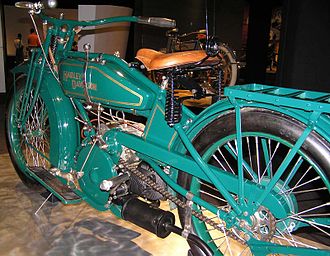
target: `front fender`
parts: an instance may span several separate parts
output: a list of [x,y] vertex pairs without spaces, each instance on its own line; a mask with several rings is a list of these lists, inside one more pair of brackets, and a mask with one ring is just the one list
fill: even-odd
[[[65,95],[61,87],[53,76],[49,70],[44,70],[42,74],[41,74],[40,70],[36,70],[35,76],[35,80],[37,80],[39,76],[43,76],[39,93],[45,104],[48,111],[49,124],[50,128],[50,144],[51,146],[49,154],[52,164],[64,171],[70,171],[70,169],[73,165],[74,157],[79,140],[79,126],[75,119],[75,111],[70,99]],[[28,76],[29,68],[30,67],[29,63],[24,63],[11,70],[14,76],[21,75]]]
[[51,145],[56,150],[51,150],[51,158],[57,160],[58,168],[69,171],[73,164],[75,152],[79,142],[79,126],[75,119],[75,111],[71,101],[64,93],[62,89],[56,80],[49,71],[44,75],[40,93],[49,111],[50,132],[53,132],[51,138]]

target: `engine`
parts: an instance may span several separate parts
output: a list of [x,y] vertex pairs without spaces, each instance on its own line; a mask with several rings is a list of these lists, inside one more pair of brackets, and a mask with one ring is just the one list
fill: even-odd
[[[141,197],[150,201],[155,201],[162,200],[163,196],[152,188],[144,181],[133,173],[132,170],[137,170],[157,184],[161,188],[165,188],[165,184],[159,176],[148,164],[141,161],[134,151],[124,146],[114,143],[110,146],[118,145],[112,149],[118,153],[118,159],[111,160],[103,149],[108,147],[116,139],[106,135],[113,129],[118,129],[130,134],[140,137],[143,135],[145,126],[141,120],[135,120],[122,111],[114,111],[110,109],[98,109],[97,113],[91,108],[90,115],[96,115],[94,126],[98,133],[99,137],[97,137],[99,143],[95,146],[85,146],[83,150],[84,154],[79,154],[79,170],[85,163],[85,159],[88,159],[87,164],[92,161],[94,157],[104,156],[101,163],[110,162],[113,164],[104,168],[99,165],[96,171],[87,169],[88,175],[84,175],[80,180],[84,183],[88,182],[99,185],[99,189],[95,190],[95,185],[93,185],[93,191],[86,191],[90,194],[93,194],[93,200],[97,199],[98,196],[103,195],[102,200],[102,204],[106,199],[108,204],[112,201],[128,195],[136,195]],[[89,126],[82,129],[88,131]],[[97,151],[97,154],[90,154],[94,152]],[[109,175],[109,169],[111,173]]]
[[[138,195],[151,201],[164,200],[164,197],[158,192],[152,189],[149,185],[134,174],[131,175],[130,184],[130,191],[133,193]],[[150,179],[155,182],[160,186],[164,188],[165,188],[165,184],[164,182],[154,170],[147,164],[143,162],[142,161],[138,167],[139,171]]]

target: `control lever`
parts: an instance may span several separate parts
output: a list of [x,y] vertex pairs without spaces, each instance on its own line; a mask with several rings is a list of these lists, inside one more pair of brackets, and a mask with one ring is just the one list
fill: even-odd
[[86,44],[84,44],[83,47],[84,50],[86,55],[86,59],[84,65],[83,75],[84,95],[86,97],[86,101],[90,104],[91,104],[91,100],[88,92],[87,75],[88,66],[89,62],[89,54],[91,47],[92,46],[88,43]]

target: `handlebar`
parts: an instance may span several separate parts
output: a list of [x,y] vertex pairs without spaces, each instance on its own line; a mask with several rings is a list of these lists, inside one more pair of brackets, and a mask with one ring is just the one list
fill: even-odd
[[96,26],[105,25],[110,23],[123,22],[138,22],[138,17],[134,16],[122,16],[106,18],[94,20],[86,21],[81,21],[65,19],[60,19],[48,16],[40,12],[39,17],[43,20],[58,26],[66,25],[70,27],[68,28],[81,27]]
[[[35,3],[29,2],[16,2],[15,7],[29,9],[30,16],[37,31],[36,24],[33,16],[36,15],[43,21],[44,40],[41,39],[38,33],[37,34],[40,42],[43,41],[41,44],[41,53],[44,55],[45,59],[49,59],[46,55],[50,56],[52,63],[56,63],[60,59],[64,52],[71,50],[76,34],[84,27],[97,26],[120,22],[133,22],[167,28],[175,27],[176,23],[175,21],[170,19],[157,17],[147,17],[125,16],[112,17],[87,21],[81,21],[58,18],[47,16],[42,10],[48,7],[56,7],[56,0],[43,0],[46,2],[39,2]],[[50,48],[51,45],[55,45],[57,47]]]
[[32,10],[38,13],[41,9],[48,8],[56,8],[57,4],[57,0],[45,0],[34,3],[25,1],[16,2],[15,4],[15,7],[19,8],[28,9]]
[[175,28],[176,26],[176,21],[174,20],[169,19],[165,18],[155,17],[138,17],[138,19],[137,23],[144,24],[146,24],[159,27],[170,28]]
[[52,8],[56,7],[57,3],[56,0],[46,0],[39,2],[35,3],[29,2],[24,1],[15,3],[15,7],[29,9],[34,13],[39,15],[42,20],[49,22],[57,26],[67,25],[71,28],[78,27],[97,26],[111,23],[120,22],[134,22],[142,24],[146,24],[154,26],[168,28],[172,28],[176,26],[175,20],[165,18],[157,17],[147,17],[125,16],[113,17],[95,20],[87,21],[81,21],[61,19],[50,17],[40,11],[46,7]]

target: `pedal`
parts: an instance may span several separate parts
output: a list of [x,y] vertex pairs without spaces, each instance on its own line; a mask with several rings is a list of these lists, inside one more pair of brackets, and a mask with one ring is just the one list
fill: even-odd
[[80,196],[76,194],[73,190],[62,183],[53,175],[50,172],[45,169],[41,167],[31,167],[29,168],[33,177],[42,184],[45,188],[51,192],[59,199],[65,204],[73,204],[78,203],[82,200]]

